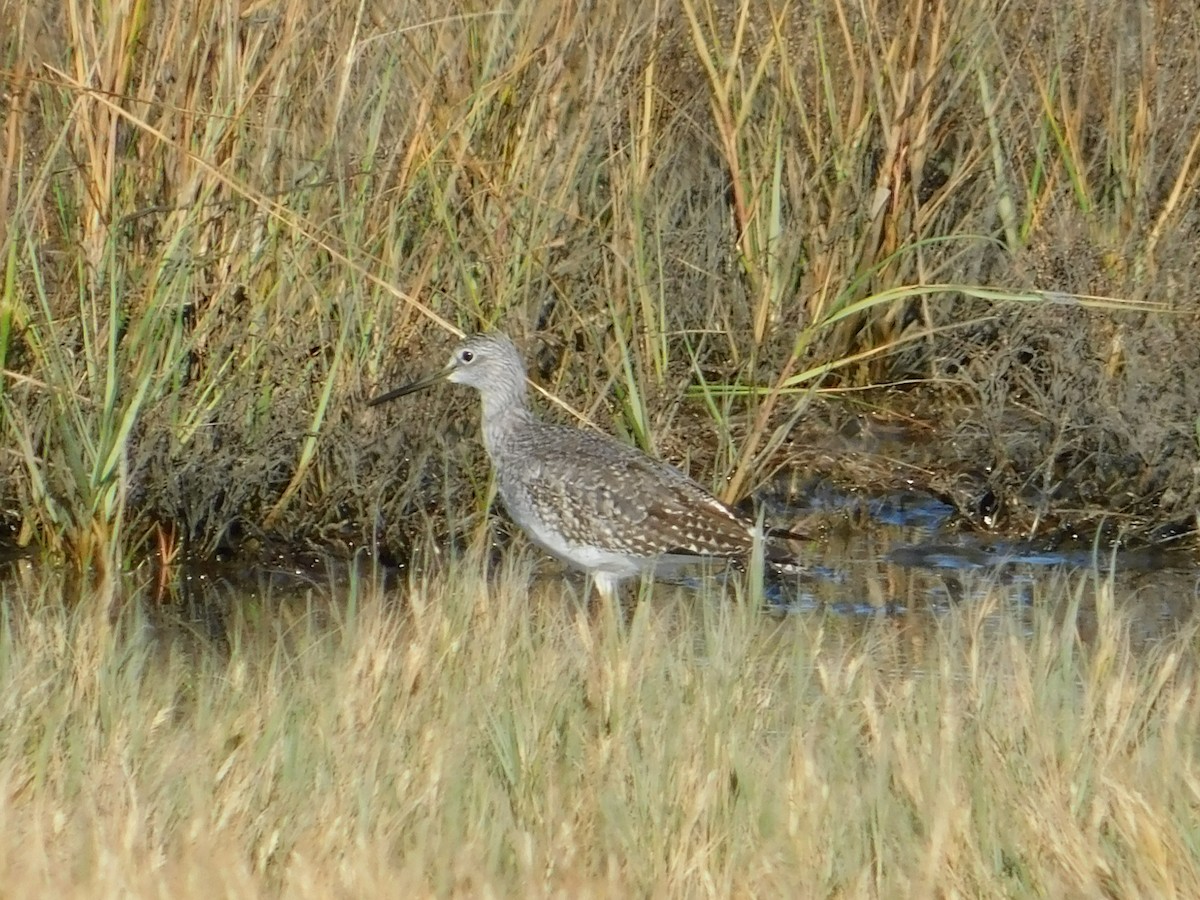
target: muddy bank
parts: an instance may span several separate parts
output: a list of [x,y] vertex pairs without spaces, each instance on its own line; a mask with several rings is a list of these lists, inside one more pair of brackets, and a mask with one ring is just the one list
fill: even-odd
[[[1050,307],[987,316],[984,327],[956,330],[952,341],[932,341],[883,375],[900,386],[860,392],[804,395],[778,409],[774,419],[798,418],[780,447],[765,461],[741,503],[766,504],[770,514],[818,531],[855,519],[866,505],[886,497],[937,498],[949,510],[944,525],[984,533],[1042,540],[1046,546],[1193,546],[1199,496],[1196,425],[1200,412],[1200,345],[1188,316],[1118,320],[1085,310]],[[320,492],[306,490],[280,514],[267,521],[294,472],[280,463],[275,479],[261,479],[265,458],[232,457],[223,448],[246,437],[213,426],[207,453],[178,456],[166,446],[133,445],[141,465],[132,507],[192,557],[321,570],[323,556],[349,558],[367,549],[387,565],[404,565],[419,546],[450,547],[478,523],[490,471],[478,434],[478,399],[473,392],[449,385],[369,411],[358,398],[345,400],[336,424],[318,442],[325,453]],[[719,435],[737,448],[753,417],[735,407],[725,422],[715,422],[685,393],[687,372],[678,387],[651,399],[657,453],[718,490]],[[546,352],[560,340],[527,341],[529,358],[554,361],[533,377],[554,388],[591,382],[565,374],[588,364],[574,354]],[[435,367],[443,358],[437,339],[404,357],[413,361],[380,386]],[[592,418],[621,422],[611,397],[593,398]],[[828,491],[861,498],[864,505],[821,502]],[[301,441],[287,415],[277,419],[293,447]],[[568,422],[567,415],[539,399],[542,415]],[[9,543],[17,539],[17,518],[9,518]],[[509,529],[499,505],[501,546]],[[581,409],[588,397],[568,397]]]
[[[771,516],[819,530],[853,520],[880,498],[935,498],[946,505],[945,527],[1036,541],[1044,548],[1193,548],[1200,494],[1196,428],[1200,417],[1200,347],[1192,315],[1114,316],[1065,305],[974,310],[982,325],[954,330],[949,339],[931,340],[882,374],[897,387],[858,392],[806,395],[778,409],[777,420],[799,416],[781,447],[764,464],[743,504],[766,503]],[[365,458],[380,497],[371,537],[361,528],[359,541],[378,540],[389,559],[404,559],[410,547],[427,538],[445,542],[477,520],[488,467],[478,436],[478,399],[472,391],[445,386],[429,395],[401,400],[377,412]],[[720,464],[713,420],[705,418],[696,400],[668,394],[655,411],[665,428],[655,436],[658,453],[719,490],[711,475]],[[744,410],[715,425],[738,448],[752,416]],[[863,498],[863,505],[821,502],[829,493]],[[533,360],[545,357],[544,342],[534,340],[529,352]],[[568,357],[554,357],[567,370],[587,363]],[[542,401],[544,416],[568,419]],[[446,507],[454,507],[456,525],[447,525]],[[539,376],[553,385],[555,367]],[[612,409],[601,397],[592,409]]]

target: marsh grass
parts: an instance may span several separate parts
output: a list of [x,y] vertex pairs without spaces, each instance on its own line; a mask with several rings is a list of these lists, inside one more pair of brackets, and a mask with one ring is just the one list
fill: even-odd
[[[560,402],[652,449],[671,445],[690,381],[737,399],[707,406],[723,443],[709,481],[740,497],[762,479],[812,387],[854,390],[902,376],[905,385],[965,384],[984,409],[1020,409],[1021,371],[996,379],[983,361],[1006,357],[989,322],[1055,321],[1057,304],[1026,300],[1104,295],[1121,299],[1085,305],[1083,360],[1101,360],[1101,382],[1155,378],[1172,311],[1193,310],[1191,299],[1158,285],[1190,276],[1182,235],[1195,211],[1196,109],[1190,63],[1200,38],[1194,19],[1168,4],[1140,15],[1118,6],[1095,14],[1047,2],[771,4],[686,0],[678,5],[609,0],[595,8],[529,0],[499,10],[471,5],[286,3],[240,11],[211,2],[176,8],[133,0],[7,5],[0,9],[6,148],[0,180],[0,313],[6,517],[22,543],[35,542],[83,570],[122,568],[169,530],[194,554],[277,536],[300,546],[351,533],[362,544],[382,519],[396,541],[428,500],[412,449],[428,442],[428,419],[414,412],[398,424],[360,415],[361,396],[441,355],[438,333],[493,327],[546,338],[540,374]],[[1191,438],[1198,416],[1186,388],[1159,390],[1170,446]],[[1162,489],[1182,509],[1194,490],[1182,461]],[[1121,438],[1121,460],[1154,456],[1144,427]],[[1102,418],[1104,401],[1068,407]],[[1042,349],[1013,347],[1019,361]]]
[[[1200,886],[1195,824],[1199,798],[1194,624],[1151,646],[1134,647],[1124,612],[1107,601],[1104,574],[1071,575],[1029,609],[989,601],[943,613],[862,621],[829,615],[771,618],[753,604],[655,589],[623,624],[566,599],[551,585],[530,595],[528,560],[516,556],[483,582],[477,557],[389,594],[364,577],[348,599],[265,597],[231,606],[225,641],[215,646],[148,607],[130,606],[117,621],[59,602],[60,576],[43,571],[5,582],[0,652],[0,800],[6,825],[0,851],[5,884],[18,894],[76,896],[252,896],[539,895],[1090,896],[1192,895]],[[1096,627],[1082,634],[1073,623],[1081,605],[1097,608]]]

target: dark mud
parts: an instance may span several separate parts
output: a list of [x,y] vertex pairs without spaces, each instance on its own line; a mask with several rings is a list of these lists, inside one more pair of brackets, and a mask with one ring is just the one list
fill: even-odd
[[[1099,625],[1098,597],[1105,596],[1128,621],[1135,647],[1149,647],[1195,619],[1200,590],[1194,553],[1188,548],[1146,544],[1103,547],[1079,537],[1073,541],[1002,537],[968,528],[950,504],[929,493],[911,489],[876,494],[842,490],[827,481],[813,484],[803,503],[793,506],[766,494],[760,499],[774,518],[809,522],[816,540],[799,552],[797,571],[763,573],[764,614],[774,617],[828,615],[854,628],[885,620],[918,633],[936,627],[940,615],[980,605],[990,618],[1031,620],[1048,605],[1086,641]],[[165,578],[151,560],[124,576],[131,594],[143,597],[144,625],[171,643],[182,636],[185,645],[224,652],[248,624],[257,633],[302,622],[321,628],[337,626],[363,591],[378,589],[400,608],[407,602],[410,582],[446,578],[456,553],[448,549],[398,565],[385,564],[365,550],[349,561],[311,553],[262,555],[251,565],[244,559],[176,560]],[[548,604],[568,617],[593,601],[588,581],[510,535],[502,520],[496,528],[490,570],[503,573],[502,556],[517,550],[531,554],[534,574],[528,583],[531,603]],[[697,597],[738,597],[744,573],[698,570],[640,593],[630,585],[626,602],[694,602]],[[14,603],[22,596],[20,581],[31,582],[38,562],[10,557],[0,561],[1,580]]]

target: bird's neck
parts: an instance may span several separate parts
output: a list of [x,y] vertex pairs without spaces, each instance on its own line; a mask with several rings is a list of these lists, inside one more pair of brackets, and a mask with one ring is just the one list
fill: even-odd
[[485,446],[489,454],[494,457],[498,449],[513,433],[533,420],[533,415],[528,405],[528,398],[523,378],[520,383],[511,389],[502,390],[497,386],[483,393],[482,416],[482,429]]

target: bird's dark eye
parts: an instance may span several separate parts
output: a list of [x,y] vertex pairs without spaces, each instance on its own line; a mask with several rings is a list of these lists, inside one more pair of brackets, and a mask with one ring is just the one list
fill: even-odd
[[468,350],[464,350],[460,352],[460,357],[461,362],[466,363],[471,363],[476,355],[472,351]]

